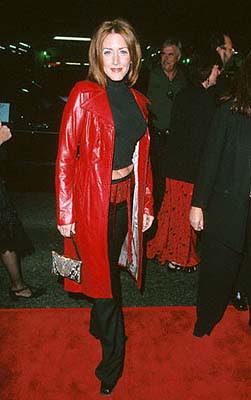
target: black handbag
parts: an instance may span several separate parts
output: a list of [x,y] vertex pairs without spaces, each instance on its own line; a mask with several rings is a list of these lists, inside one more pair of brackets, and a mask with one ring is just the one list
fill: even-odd
[[57,252],[53,250],[52,253],[52,268],[51,272],[55,275],[59,275],[65,278],[71,279],[77,283],[81,283],[81,273],[82,263],[75,240],[72,233],[71,234],[71,238],[77,255],[78,259],[73,259],[57,253]]

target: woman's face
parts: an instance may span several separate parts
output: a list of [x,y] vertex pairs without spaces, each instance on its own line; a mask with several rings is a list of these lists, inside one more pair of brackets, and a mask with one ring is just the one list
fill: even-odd
[[128,47],[122,35],[115,33],[109,33],[103,41],[102,52],[103,66],[105,74],[113,81],[119,81],[123,79],[128,72],[130,67],[131,59]]
[[214,65],[212,68],[210,75],[208,79],[208,87],[214,86],[216,84],[217,78],[218,77],[220,73],[220,69],[218,65]]

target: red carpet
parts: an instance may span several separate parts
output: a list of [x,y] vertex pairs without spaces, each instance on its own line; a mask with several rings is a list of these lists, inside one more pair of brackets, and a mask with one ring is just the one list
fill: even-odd
[[[192,307],[149,307],[145,308],[125,308],[126,333],[129,337],[127,344],[126,361],[124,374],[110,398],[117,400],[251,400],[251,330],[248,324],[248,313],[238,312],[230,307],[220,324],[215,329],[211,337],[199,338],[192,337],[195,309]],[[100,357],[99,342],[88,334],[89,309],[7,309],[0,311],[0,349],[1,353],[0,380],[0,400],[93,400],[100,399],[99,390],[99,382],[94,375],[94,370]]]

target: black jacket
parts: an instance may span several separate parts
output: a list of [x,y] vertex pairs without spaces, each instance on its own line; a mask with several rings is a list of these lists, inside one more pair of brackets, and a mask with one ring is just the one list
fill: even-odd
[[232,102],[228,101],[218,109],[213,122],[206,142],[201,160],[198,177],[195,185],[192,203],[193,206],[201,207],[204,211],[205,219],[205,230],[221,242],[237,251],[242,252],[245,240],[247,218],[250,200],[251,164],[251,118],[242,115],[238,113],[233,113],[230,109]]
[[167,140],[163,168],[164,175],[171,178],[188,182],[194,183],[197,173],[198,166],[203,145],[208,133],[215,110],[216,104],[215,99],[210,90],[206,90],[201,84],[197,86],[190,86],[182,90],[176,97],[174,101],[171,116],[170,133]]

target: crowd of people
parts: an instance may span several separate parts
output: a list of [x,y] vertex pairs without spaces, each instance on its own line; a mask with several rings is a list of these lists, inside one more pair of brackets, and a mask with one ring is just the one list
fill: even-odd
[[[127,337],[125,330],[121,300],[120,269],[125,267],[134,278],[138,288],[142,286],[143,235],[147,230],[152,233],[146,245],[147,259],[157,259],[159,265],[167,268],[169,272],[198,272],[197,318],[193,334],[199,337],[210,334],[222,317],[230,300],[238,310],[247,310],[251,303],[251,229],[250,191],[251,173],[251,54],[238,66],[232,61],[235,53],[230,35],[222,33],[212,35],[208,47],[196,50],[186,71],[180,67],[182,45],[179,39],[174,37],[166,38],[161,48],[159,65],[151,71],[146,97],[133,87],[139,75],[142,55],[139,42],[133,27],[122,18],[103,22],[93,34],[89,51],[89,71],[87,79],[76,83],[70,94],[62,116],[56,165],[56,193],[58,230],[64,238],[64,255],[74,258],[76,252],[70,236],[74,235],[84,267],[81,272],[81,284],[65,278],[65,290],[86,295],[92,302],[90,332],[101,344],[102,358],[95,371],[100,383],[100,394],[111,394],[123,372]],[[13,207],[9,206],[8,221],[1,203],[0,217],[1,229],[0,243],[2,260],[10,275],[11,283],[10,296],[16,299],[20,296],[27,298],[40,296],[43,292],[24,283],[18,256],[33,248]],[[0,144],[10,139],[11,133],[7,127],[0,126]],[[5,202],[9,197],[2,182],[1,196]]]
[[[206,137],[210,134],[210,126],[217,108],[223,103],[234,96],[242,58],[236,55],[230,35],[219,32],[212,34],[207,44],[195,52],[184,76],[184,71],[179,64],[182,48],[181,42],[176,38],[169,38],[165,40],[162,46],[160,65],[151,72],[147,94],[150,100],[151,124],[151,145],[150,154],[153,172],[155,211],[157,215],[157,228],[147,246],[147,256],[151,259],[157,259],[160,264],[166,266],[170,272],[180,271],[191,272],[196,271],[200,262],[197,242],[201,235],[197,235],[189,222],[189,215],[194,186],[200,166],[201,155]],[[241,267],[231,295],[231,303],[239,310],[247,310],[246,292],[244,287],[245,279],[245,271]]]

